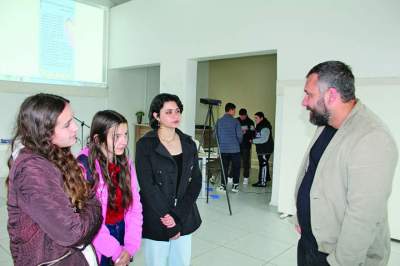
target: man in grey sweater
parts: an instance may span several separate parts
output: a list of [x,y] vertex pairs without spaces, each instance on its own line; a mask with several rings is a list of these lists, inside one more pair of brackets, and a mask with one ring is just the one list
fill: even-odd
[[[242,140],[242,133],[240,124],[238,120],[234,118],[236,109],[236,106],[232,103],[227,103],[225,106],[225,114],[220,118],[218,120],[216,124],[216,134],[218,139],[220,151],[222,159],[225,175],[229,174],[229,168],[231,165],[231,172],[233,180],[232,192],[238,192],[239,190],[240,160],[240,144]],[[226,181],[222,176],[221,181],[221,185],[218,190],[226,191]]]

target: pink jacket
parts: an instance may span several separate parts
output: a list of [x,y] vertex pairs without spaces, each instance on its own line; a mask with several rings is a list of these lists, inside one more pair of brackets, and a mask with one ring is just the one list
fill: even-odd
[[[131,160],[129,161],[131,176],[131,183],[133,202],[129,209],[128,208],[124,216],[125,226],[124,246],[121,246],[117,240],[112,236],[111,236],[109,231],[105,224],[105,220],[107,208],[108,190],[104,181],[98,161],[96,161],[96,171],[99,175],[99,183],[97,188],[96,195],[102,205],[102,209],[103,221],[100,229],[93,241],[93,244],[96,250],[97,255],[100,261],[102,255],[112,258],[114,262],[119,256],[124,247],[129,253],[132,256],[139,250],[141,241],[142,231],[142,224],[143,220],[142,213],[142,207],[137,187],[137,180],[135,168]],[[83,155],[88,156],[89,150],[86,146],[77,156]]]

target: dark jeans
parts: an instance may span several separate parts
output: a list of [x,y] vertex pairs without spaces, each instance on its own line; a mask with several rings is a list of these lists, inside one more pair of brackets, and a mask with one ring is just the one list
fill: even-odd
[[[250,174],[250,170],[251,162],[250,164],[251,158],[251,147],[247,148],[241,148],[240,154],[243,171],[243,177],[249,178]],[[231,169],[228,176],[231,177],[233,176],[232,169],[231,167]]]
[[251,162],[250,164],[251,158],[251,148],[245,149],[246,148],[241,148],[241,153],[240,151],[242,161],[243,173],[243,177],[249,178],[250,174],[250,168]]
[[298,242],[297,253],[297,265],[300,266],[329,266],[327,259],[328,254],[320,252],[317,250],[307,248],[303,240],[301,238]]
[[[239,183],[240,169],[240,163],[241,165],[240,158],[240,153],[221,153],[222,161],[226,177],[227,179],[229,173],[233,179],[233,184],[237,184]],[[224,180],[223,175],[221,175],[221,183],[224,187],[226,185],[225,182],[225,178]],[[231,167],[231,171],[229,171],[229,167]]]
[[[111,224],[106,224],[106,225],[109,230],[111,235],[116,238],[121,245],[124,245],[125,225],[124,220],[121,221],[115,224],[109,225]],[[98,266],[109,266],[114,265],[114,264],[111,257],[107,257],[103,256],[102,255],[100,265]]]
[[269,181],[271,180],[268,161],[271,155],[272,154],[258,154],[259,168],[258,182],[264,184]]

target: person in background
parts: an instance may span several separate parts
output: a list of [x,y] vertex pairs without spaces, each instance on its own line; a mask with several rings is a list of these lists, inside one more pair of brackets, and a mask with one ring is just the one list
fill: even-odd
[[201,189],[202,179],[198,161],[197,149],[193,139],[178,129],[180,123],[183,106],[177,95],[163,93],[156,96],[152,101],[149,112],[150,125],[153,130],[145,134],[138,142],[136,148],[136,163],[141,199],[143,206],[143,241],[145,261],[146,266],[189,266],[191,258],[191,243],[192,233],[199,228],[201,221],[196,201]]
[[76,141],[76,135],[78,128],[74,121],[72,110],[68,100],[56,95],[40,93],[26,98],[22,104],[19,111],[16,124],[16,132],[11,144],[12,154],[9,160],[10,171],[6,182],[8,190],[7,197],[8,227],[11,255],[16,266],[35,265],[97,265],[95,253],[90,245],[101,224],[102,218],[100,204],[85,182],[81,169],[71,152],[71,147]]
[[[222,117],[217,120],[215,127],[216,132],[216,136],[218,139],[221,156],[225,175],[226,177],[231,173],[233,181],[232,192],[239,192],[240,161],[240,144],[242,141],[243,136],[240,124],[238,120],[234,118],[236,110],[236,106],[232,103],[227,103],[225,106],[225,113]],[[217,189],[220,191],[226,191],[226,180],[222,175],[221,182],[221,186]],[[232,168],[230,172],[229,171],[230,166]]]
[[258,187],[267,187],[267,182],[271,181],[271,178],[269,168],[269,164],[268,162],[270,157],[273,152],[274,148],[274,143],[272,135],[272,128],[271,124],[265,116],[263,112],[255,112],[256,129],[256,133],[253,142],[256,146],[256,150],[259,163],[259,168],[258,181],[251,186]]
[[78,160],[90,185],[96,192],[97,197],[100,201],[102,205],[102,213],[105,218],[99,231],[94,239],[93,243],[101,266],[114,265],[128,265],[140,247],[142,228],[142,207],[137,186],[136,172],[133,164],[127,155],[128,133],[128,123],[125,117],[113,110],[104,110],[96,113],[91,123],[90,134],[87,147],[82,150],[78,156]]
[[[252,140],[255,134],[255,129],[254,122],[248,117],[246,109],[243,108],[239,110],[239,117],[236,117],[240,124],[243,136],[242,141],[240,145],[240,153],[242,162],[243,172],[243,185],[247,185],[250,174],[251,162],[251,154]],[[232,174],[228,175],[232,177]]]
[[352,266],[357,265],[387,265],[390,253],[390,235],[388,223],[388,199],[391,193],[392,183],[398,159],[398,151],[394,140],[384,123],[355,96],[354,76],[349,66],[339,61],[327,61],[314,66],[308,73],[304,89],[305,95],[301,104],[310,112],[310,122],[317,126],[316,133],[306,153],[298,175],[295,196],[297,211],[296,229],[301,235],[298,245],[297,261],[299,266],[314,265]]

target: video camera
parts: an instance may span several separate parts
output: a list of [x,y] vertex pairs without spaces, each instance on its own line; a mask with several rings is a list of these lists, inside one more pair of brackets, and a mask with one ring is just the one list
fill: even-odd
[[209,105],[220,106],[222,102],[221,101],[221,100],[206,98],[200,98],[200,103]]

